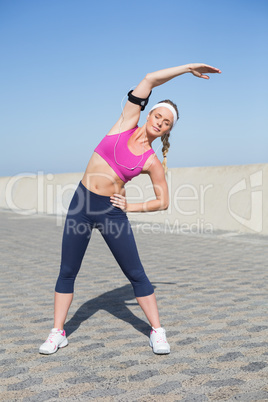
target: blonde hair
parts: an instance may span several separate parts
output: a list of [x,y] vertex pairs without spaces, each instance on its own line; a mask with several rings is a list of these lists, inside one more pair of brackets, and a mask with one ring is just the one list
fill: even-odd
[[164,169],[165,174],[166,174],[168,170],[167,165],[167,155],[170,145],[170,144],[168,140],[170,135],[170,133],[166,134],[161,137],[161,140],[163,144],[162,150],[163,156],[163,160],[162,165]]
[[[167,163],[167,155],[170,145],[169,141],[170,133],[167,133],[161,137],[161,140],[163,144],[162,150],[163,156],[163,160],[162,165],[164,169],[165,174],[166,174],[168,170]],[[158,103],[160,103],[165,102],[163,103],[167,103],[174,107],[177,113],[178,118],[179,120],[179,114],[178,110],[177,105],[170,100],[164,100]]]

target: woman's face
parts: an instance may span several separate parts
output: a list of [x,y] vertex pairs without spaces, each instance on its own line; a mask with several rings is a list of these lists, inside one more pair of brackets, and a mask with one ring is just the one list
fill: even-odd
[[172,128],[173,122],[173,116],[172,112],[168,109],[164,107],[160,107],[155,109],[148,115],[147,122],[147,131],[154,134],[156,137],[160,137],[164,135],[165,134],[169,133]]

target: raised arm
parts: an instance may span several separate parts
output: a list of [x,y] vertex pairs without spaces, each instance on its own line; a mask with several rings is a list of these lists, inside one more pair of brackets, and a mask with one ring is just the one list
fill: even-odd
[[[151,73],[148,73],[132,92],[132,95],[144,99],[148,97],[150,93],[153,88],[159,86],[172,79],[183,74],[187,73],[191,73],[195,76],[200,78],[209,79],[208,73],[222,73],[219,69],[213,67],[202,63],[193,63],[156,71]],[[113,134],[133,128],[137,125],[140,117],[141,106],[132,103],[127,101],[124,108],[122,113],[119,119],[109,132],[109,134]]]

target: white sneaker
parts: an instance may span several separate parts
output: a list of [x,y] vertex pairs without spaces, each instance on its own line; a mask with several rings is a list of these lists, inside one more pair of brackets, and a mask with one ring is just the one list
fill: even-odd
[[166,333],[165,329],[161,327],[156,329],[153,326],[150,335],[150,339],[149,343],[152,348],[153,348],[153,352],[156,354],[169,354],[170,352],[170,346],[167,341],[166,338]]
[[56,328],[53,328],[50,333],[46,341],[41,345],[39,349],[39,353],[44,354],[51,354],[55,353],[58,349],[58,348],[62,348],[68,345],[68,341],[66,337],[66,333],[65,330],[61,330]]

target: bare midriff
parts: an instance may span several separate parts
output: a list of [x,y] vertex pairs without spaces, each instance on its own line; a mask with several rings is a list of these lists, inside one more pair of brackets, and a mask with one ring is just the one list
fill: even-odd
[[110,166],[100,155],[95,152],[93,152],[92,156],[89,161],[86,170],[82,179],[82,184],[89,190],[97,194],[106,196],[110,196],[116,193],[120,194],[125,196],[125,190],[124,186],[125,184],[123,181],[115,172]]

